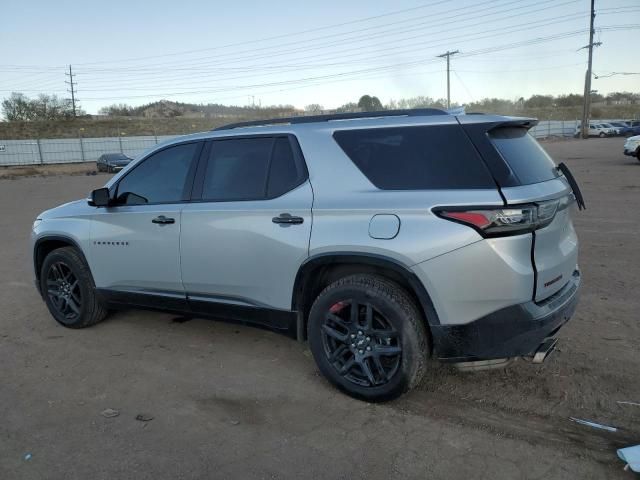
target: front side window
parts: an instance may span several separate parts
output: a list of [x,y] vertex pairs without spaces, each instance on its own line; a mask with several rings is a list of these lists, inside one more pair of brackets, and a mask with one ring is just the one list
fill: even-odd
[[205,171],[202,198],[209,201],[229,201],[258,200],[280,196],[300,184],[304,174],[296,163],[288,138],[284,137],[257,137],[249,138],[217,140],[213,142]]
[[137,205],[151,203],[173,203],[183,200],[183,194],[188,173],[195,154],[199,147],[199,143],[190,143],[167,148],[150,156],[137,166],[120,181],[117,188],[117,203],[121,205]]

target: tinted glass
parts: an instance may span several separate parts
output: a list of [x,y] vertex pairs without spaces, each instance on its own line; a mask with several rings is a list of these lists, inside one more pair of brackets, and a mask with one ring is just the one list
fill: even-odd
[[526,128],[513,127],[497,128],[489,132],[489,137],[518,180],[523,185],[537,183],[553,179],[559,175],[552,159],[532,136],[528,132]]
[[203,199],[217,201],[248,200],[265,198],[267,186],[267,175],[274,138],[252,138],[250,139],[234,139],[214,141],[211,150],[206,169],[203,190]]
[[335,140],[366,177],[378,188],[391,190],[449,189],[464,188],[495,188],[495,184],[472,144],[463,131],[458,125],[429,126],[368,129],[338,131],[334,133]]
[[292,149],[288,138],[276,138],[273,150],[273,156],[271,162],[267,193],[268,198],[273,198],[282,195],[296,186],[301,182],[303,175],[296,163]]
[[199,144],[191,143],[168,148],[150,156],[123,178],[118,185],[118,202],[122,204],[168,203],[181,201],[186,180],[191,163]]

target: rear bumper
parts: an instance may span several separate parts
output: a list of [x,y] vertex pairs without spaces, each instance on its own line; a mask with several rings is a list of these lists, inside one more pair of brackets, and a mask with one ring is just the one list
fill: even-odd
[[554,336],[557,332],[573,315],[578,301],[581,281],[580,271],[576,270],[571,279],[563,289],[541,303],[529,302],[504,308],[467,324],[457,325],[432,325],[431,327],[436,355],[440,360],[450,362],[462,362],[526,356],[533,356],[545,339]]

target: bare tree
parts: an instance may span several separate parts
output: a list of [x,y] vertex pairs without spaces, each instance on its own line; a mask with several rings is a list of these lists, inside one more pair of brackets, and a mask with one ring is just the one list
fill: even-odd
[[9,97],[3,100],[2,107],[3,115],[7,121],[18,121],[27,119],[29,110],[29,99],[22,93],[13,92]]
[[310,113],[315,114],[319,114],[323,112],[324,111],[324,107],[322,105],[318,104],[310,104],[306,106],[305,105],[304,111]]
[[[2,105],[3,114],[7,121],[22,121],[53,120],[73,117],[73,109],[70,100],[60,98],[55,95],[48,95],[42,94],[34,99],[30,99],[21,93],[14,92],[7,98],[3,100]],[[76,109],[76,113],[82,115],[85,113]]]

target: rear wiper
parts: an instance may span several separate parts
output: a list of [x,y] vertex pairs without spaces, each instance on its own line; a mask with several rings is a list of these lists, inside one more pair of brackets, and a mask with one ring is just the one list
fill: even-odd
[[584,210],[586,208],[582,194],[580,189],[574,177],[569,169],[565,163],[560,163],[557,168],[558,171],[564,175],[573,191],[576,201],[579,210]]

